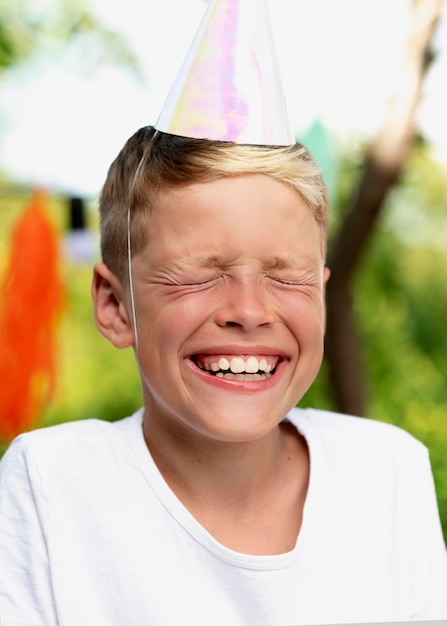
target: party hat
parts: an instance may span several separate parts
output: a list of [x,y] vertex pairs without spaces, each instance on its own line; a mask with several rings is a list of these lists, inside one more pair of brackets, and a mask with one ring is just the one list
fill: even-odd
[[289,124],[274,47],[268,12],[267,0],[212,0],[209,5],[183,64],[155,126],[159,131],[182,136],[235,142],[239,144],[272,145],[289,145],[296,143]]

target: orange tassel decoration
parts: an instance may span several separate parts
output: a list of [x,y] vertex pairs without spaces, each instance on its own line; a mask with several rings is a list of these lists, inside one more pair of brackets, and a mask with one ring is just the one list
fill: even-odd
[[20,433],[30,429],[35,425],[44,407],[51,398],[55,387],[56,331],[62,310],[63,290],[59,270],[59,247],[58,234],[47,213],[45,205],[46,198],[42,192],[35,192],[29,204],[13,230],[10,260],[6,268],[0,296],[0,439],[7,442]]

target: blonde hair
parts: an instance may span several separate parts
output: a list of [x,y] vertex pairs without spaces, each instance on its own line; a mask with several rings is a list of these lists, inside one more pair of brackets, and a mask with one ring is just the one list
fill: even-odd
[[294,189],[304,200],[321,226],[323,252],[325,248],[328,216],[328,202],[326,189],[319,169],[307,150],[300,144],[285,147],[240,145],[233,143],[180,137],[158,132],[152,127],[145,127],[136,132],[127,142],[111,166],[100,197],[101,237],[101,250],[104,263],[122,280],[127,278],[128,244],[128,226],[132,245],[132,255],[138,254],[147,245],[149,233],[147,218],[160,190],[213,180],[224,177],[259,173],[273,177]]

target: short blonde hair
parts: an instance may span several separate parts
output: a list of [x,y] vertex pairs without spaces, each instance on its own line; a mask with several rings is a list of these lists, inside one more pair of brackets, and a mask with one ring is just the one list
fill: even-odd
[[307,150],[300,144],[285,147],[240,145],[233,143],[180,137],[159,132],[152,127],[145,127],[136,132],[127,142],[111,166],[100,197],[101,239],[101,250],[103,259],[107,266],[122,280],[127,278],[128,244],[128,211],[131,217],[130,230],[133,256],[142,251],[148,242],[149,229],[144,225],[160,190],[213,180],[224,177],[248,174],[265,174],[283,182],[295,190],[303,198],[321,227],[323,253],[326,246],[328,211],[328,201],[326,189],[319,168]]

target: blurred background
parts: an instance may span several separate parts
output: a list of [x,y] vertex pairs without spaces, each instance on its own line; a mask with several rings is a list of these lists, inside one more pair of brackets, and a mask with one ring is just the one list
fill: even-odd
[[[269,7],[286,99],[296,137],[310,148],[323,170],[332,203],[328,263],[333,273],[328,290],[328,323],[326,357],[319,378],[300,404],[350,413],[397,424],[424,442],[430,450],[445,537],[447,533],[447,130],[445,115],[447,108],[447,8],[442,0],[274,0]],[[0,450],[21,431],[74,419],[95,418],[115,420],[133,412],[142,402],[132,350],[118,352],[99,335],[93,323],[90,299],[91,266],[99,258],[97,201],[108,167],[128,137],[141,126],[154,124],[206,7],[205,0],[131,0],[124,3],[95,0],[0,0]]]

